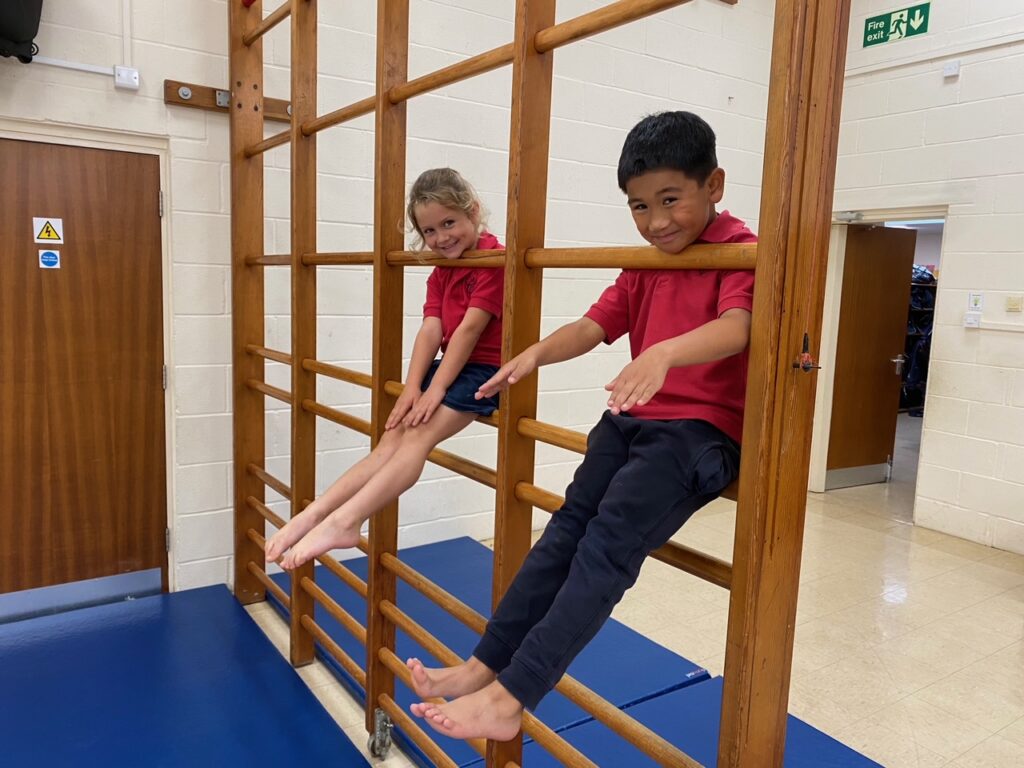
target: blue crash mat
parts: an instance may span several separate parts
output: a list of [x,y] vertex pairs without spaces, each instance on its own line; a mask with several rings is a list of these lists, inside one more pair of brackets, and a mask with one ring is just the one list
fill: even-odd
[[[716,767],[722,695],[722,677],[717,678],[667,693],[625,709],[629,714],[678,747],[707,768]],[[788,716],[784,768],[884,768],[878,764],[793,716]],[[561,736],[600,766],[654,767],[658,764],[599,723],[592,721],[561,732]],[[544,768],[562,765],[539,745],[532,743],[524,746],[523,768]],[[483,765],[482,759],[473,765]]]
[[196,766],[295,765],[370,766],[289,665],[223,585],[46,616],[0,626],[0,764],[7,766],[83,767],[88,766],[145,766],[149,768],[192,768]]
[[[569,668],[568,673],[620,708],[709,678],[705,669],[654,643],[621,623],[610,620]],[[465,537],[401,550],[399,556],[406,563],[486,617],[490,614],[493,551],[476,541]],[[399,579],[397,606],[460,656],[467,659],[478,641],[478,635]],[[556,732],[591,719],[589,715],[559,693],[551,693],[534,713]],[[366,620],[366,602],[322,566],[316,567],[316,583],[361,622]],[[365,649],[350,633],[318,605],[315,620],[360,665],[365,667]],[[450,739],[425,728],[459,766],[475,762],[480,755],[464,742]],[[398,633],[396,653],[402,660],[415,655],[431,666],[440,664],[402,631]],[[361,701],[365,694],[361,687],[334,663],[330,655],[322,651],[321,656]],[[396,742],[423,766],[432,764],[402,733],[395,731]],[[405,708],[418,698],[400,683],[396,685],[396,701]],[[342,563],[365,580],[368,560],[364,557]],[[290,587],[287,573],[271,577],[286,590]]]

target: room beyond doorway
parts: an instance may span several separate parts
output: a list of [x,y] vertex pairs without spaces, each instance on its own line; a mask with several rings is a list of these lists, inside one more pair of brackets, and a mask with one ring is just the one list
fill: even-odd
[[810,491],[857,497],[856,488],[883,483],[887,486],[879,513],[903,523],[912,523],[927,381],[933,315],[941,266],[943,216],[935,215],[910,218],[890,211],[888,216],[871,218],[852,213],[833,226],[821,347],[822,372],[818,387],[818,402],[809,483]]

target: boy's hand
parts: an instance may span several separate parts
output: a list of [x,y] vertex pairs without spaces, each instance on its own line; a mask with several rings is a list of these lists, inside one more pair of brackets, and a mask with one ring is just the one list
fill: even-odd
[[422,394],[412,409],[402,421],[408,427],[415,427],[420,424],[428,422],[430,418],[441,403],[447,391],[431,385]]
[[416,404],[419,399],[421,394],[418,387],[411,387],[407,385],[398,398],[385,424],[385,430],[389,430],[398,426],[409,412]]
[[536,355],[531,347],[501,367],[490,379],[480,386],[475,395],[476,399],[492,396],[498,392],[506,390],[508,386],[515,383],[529,375],[537,368],[537,362]]
[[629,411],[634,405],[644,405],[663,387],[669,367],[667,358],[659,352],[656,346],[652,346],[642,353],[622,370],[616,378],[604,387],[611,392],[607,405],[613,414]]

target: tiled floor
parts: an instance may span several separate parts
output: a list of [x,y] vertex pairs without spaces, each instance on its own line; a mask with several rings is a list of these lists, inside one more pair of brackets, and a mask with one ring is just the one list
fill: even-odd
[[[909,525],[916,460],[913,422],[903,422],[891,483],[809,495],[789,711],[890,768],[1015,768],[1024,765],[1024,558]],[[728,600],[727,592],[652,560],[613,616],[719,675],[723,667]],[[698,512],[676,539],[731,560],[736,506],[721,500]],[[356,744],[365,748],[362,714],[319,664],[299,671]],[[249,610],[279,648],[287,642],[285,627],[265,604]],[[382,766],[401,768],[411,763],[395,752]]]

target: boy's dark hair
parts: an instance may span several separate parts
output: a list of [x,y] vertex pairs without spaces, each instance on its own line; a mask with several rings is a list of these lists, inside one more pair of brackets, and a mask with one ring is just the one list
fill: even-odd
[[633,178],[647,172],[664,169],[680,171],[701,185],[717,166],[715,134],[709,125],[697,115],[686,111],[672,111],[653,114],[644,118],[631,129],[624,143],[618,166],[618,182],[622,191],[626,192],[626,183]]

